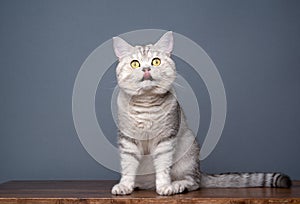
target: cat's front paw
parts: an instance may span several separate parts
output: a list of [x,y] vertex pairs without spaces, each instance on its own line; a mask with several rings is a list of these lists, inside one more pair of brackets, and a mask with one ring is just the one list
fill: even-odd
[[132,193],[133,191],[133,186],[131,185],[125,185],[120,183],[118,184],[117,184],[112,188],[111,193],[115,195],[127,195]]
[[171,184],[167,184],[163,185],[159,187],[156,188],[156,192],[160,195],[172,195],[176,193],[174,186]]

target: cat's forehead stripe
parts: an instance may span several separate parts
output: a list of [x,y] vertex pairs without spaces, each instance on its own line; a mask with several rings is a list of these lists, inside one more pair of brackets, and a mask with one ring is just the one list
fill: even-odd
[[136,58],[140,60],[148,60],[154,57],[157,57],[158,56],[160,52],[153,47],[153,45],[149,44],[150,45],[142,46],[135,46],[135,50],[133,54],[132,53],[132,57]]
[[150,47],[149,46],[145,46],[144,48],[144,52],[145,54],[144,55],[148,54],[150,49]]
[[147,45],[148,46],[138,46],[137,48],[139,57],[140,56],[147,56],[149,53],[151,47]]

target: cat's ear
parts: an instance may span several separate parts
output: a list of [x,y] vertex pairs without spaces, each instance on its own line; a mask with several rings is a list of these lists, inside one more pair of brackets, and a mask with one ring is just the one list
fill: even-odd
[[158,48],[160,50],[166,53],[170,54],[172,52],[174,43],[173,36],[173,35],[172,31],[169,31],[167,32],[156,42],[154,46]]
[[122,38],[118,37],[113,37],[113,46],[115,54],[119,59],[126,55],[131,53],[133,48],[133,47],[124,40]]

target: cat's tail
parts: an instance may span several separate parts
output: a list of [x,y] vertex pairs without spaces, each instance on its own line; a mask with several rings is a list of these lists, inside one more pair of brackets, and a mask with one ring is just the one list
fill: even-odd
[[211,174],[201,173],[201,182],[200,187],[203,188],[230,188],[253,187],[266,187],[289,188],[292,184],[291,179],[286,175],[279,173],[229,173],[215,174]]

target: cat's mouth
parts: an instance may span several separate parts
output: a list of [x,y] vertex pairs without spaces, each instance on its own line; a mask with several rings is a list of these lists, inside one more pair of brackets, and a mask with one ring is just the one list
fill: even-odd
[[143,76],[141,80],[141,82],[146,81],[146,80],[153,81],[154,80],[152,76],[151,75],[147,77]]
[[144,74],[144,75],[141,80],[140,79],[141,85],[143,90],[149,90],[153,89],[153,81],[155,81],[151,75],[150,74],[148,75]]

